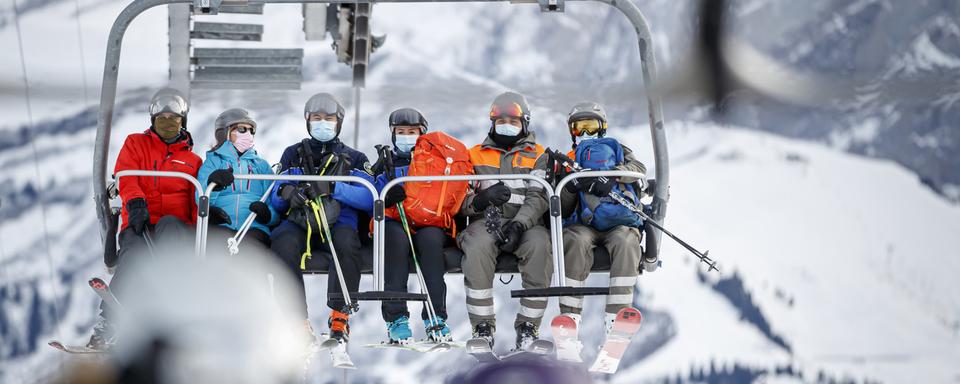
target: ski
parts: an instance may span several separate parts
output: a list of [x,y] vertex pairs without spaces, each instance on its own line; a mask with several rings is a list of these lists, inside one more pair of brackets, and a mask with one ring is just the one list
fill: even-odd
[[467,341],[465,346],[466,352],[482,363],[500,362],[500,359],[493,351],[487,340],[483,338],[474,338]]
[[88,281],[88,284],[112,310],[117,311],[122,310],[122,306],[110,289],[108,284],[98,277],[94,277]]
[[108,350],[103,350],[91,348],[84,346],[75,346],[65,345],[60,342],[56,340],[51,340],[53,341],[48,342],[48,345],[56,349],[67,353],[76,354],[105,354],[109,352]]
[[384,342],[373,344],[367,344],[363,346],[368,348],[391,349],[400,349],[413,351],[423,353],[446,351],[455,348],[465,348],[465,342],[447,341],[438,343],[428,340],[422,340],[414,342],[401,344]]
[[583,362],[581,355],[582,345],[578,338],[578,330],[576,321],[571,317],[567,315],[560,315],[553,318],[551,322],[551,327],[557,350],[557,356],[559,360],[574,362],[579,363]]
[[546,340],[536,340],[524,350],[516,350],[508,354],[501,359],[505,360],[526,359],[533,359],[547,357],[552,357],[555,351],[555,346],[553,342]]
[[640,328],[642,320],[642,316],[638,309],[628,307],[618,311],[611,330],[608,335],[596,359],[588,371],[611,374],[617,371],[619,363],[630,343],[632,338]]

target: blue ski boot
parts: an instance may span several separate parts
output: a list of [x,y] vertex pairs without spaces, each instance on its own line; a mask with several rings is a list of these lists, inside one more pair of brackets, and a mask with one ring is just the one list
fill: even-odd
[[440,317],[436,317],[432,327],[430,319],[424,319],[424,327],[428,340],[438,343],[441,342],[447,342],[452,341],[452,336],[449,328],[444,319]]
[[409,326],[409,320],[407,316],[402,316],[393,321],[386,323],[388,332],[389,344],[406,344],[413,341],[413,337],[412,332]]

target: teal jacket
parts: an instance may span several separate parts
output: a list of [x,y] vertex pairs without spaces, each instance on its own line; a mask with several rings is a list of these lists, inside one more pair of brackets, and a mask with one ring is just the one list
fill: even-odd
[[[249,207],[252,202],[258,201],[269,188],[272,182],[268,180],[243,180],[237,179],[232,185],[220,191],[212,192],[209,204],[213,207],[218,207],[224,210],[230,217],[232,223],[222,225],[236,232],[251,213]],[[240,156],[231,141],[226,141],[217,149],[206,152],[206,158],[198,172],[198,180],[202,185],[207,186],[209,174],[218,169],[233,169],[234,175],[249,174],[274,174],[268,162],[258,156],[255,150],[251,148]],[[271,221],[268,225],[264,225],[254,220],[251,229],[258,229],[269,234],[270,228],[278,222],[279,216],[271,206]]]

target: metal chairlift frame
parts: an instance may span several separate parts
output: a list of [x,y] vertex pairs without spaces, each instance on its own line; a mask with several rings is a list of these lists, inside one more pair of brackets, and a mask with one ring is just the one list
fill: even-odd
[[[232,1],[210,0],[135,0],[124,8],[115,20],[108,37],[101,91],[93,167],[94,198],[103,241],[114,241],[105,238],[109,228],[110,216],[109,196],[106,185],[109,148],[115,107],[122,41],[128,26],[141,13],[151,8],[162,5],[188,3],[194,5],[194,12],[200,11],[204,14],[217,14],[220,6],[237,6],[267,4],[333,3],[429,3],[440,2],[451,3],[506,2],[525,4],[539,4],[542,12],[563,12],[565,1],[593,1],[609,5],[623,13],[632,24],[637,35],[644,89],[648,104],[649,125],[652,139],[656,178],[653,194],[651,217],[662,223],[665,216],[669,192],[669,161],[660,99],[655,92],[653,83],[656,78],[656,70],[651,33],[646,19],[636,4],[628,0],[375,0],[236,0]],[[645,258],[655,258],[659,255],[660,232],[648,226]],[[550,211],[554,221],[560,214],[559,196],[551,196]],[[558,253],[554,244],[554,262],[560,265],[562,274],[563,256],[562,249]],[[564,287],[563,275],[555,277],[559,287]],[[382,282],[376,280],[374,289],[382,289]],[[382,210],[382,196],[374,203]],[[205,212],[201,210],[201,221],[205,222]],[[383,275],[374,271],[381,280]]]

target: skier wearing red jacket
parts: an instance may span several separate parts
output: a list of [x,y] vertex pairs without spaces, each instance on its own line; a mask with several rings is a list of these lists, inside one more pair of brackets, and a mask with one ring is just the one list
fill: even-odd
[[[119,295],[124,283],[123,277],[124,261],[137,253],[145,251],[145,237],[149,236],[158,242],[175,241],[193,238],[189,227],[196,224],[197,207],[195,201],[195,187],[187,180],[171,177],[139,176],[126,176],[117,181],[119,194],[124,204],[122,211],[122,226],[118,236],[119,248],[114,264],[106,267],[118,267],[110,283],[112,290]],[[114,174],[127,170],[143,170],[180,172],[196,177],[202,162],[201,158],[192,152],[193,140],[186,128],[186,119],[189,106],[183,94],[173,88],[165,88],[157,92],[151,100],[149,107],[151,126],[143,132],[129,135],[121,149],[115,165]],[[114,342],[115,330],[109,319],[108,310],[101,303],[101,313],[87,346],[91,348],[106,349]],[[211,174],[208,180],[221,186],[233,184],[233,175],[228,170]]]

